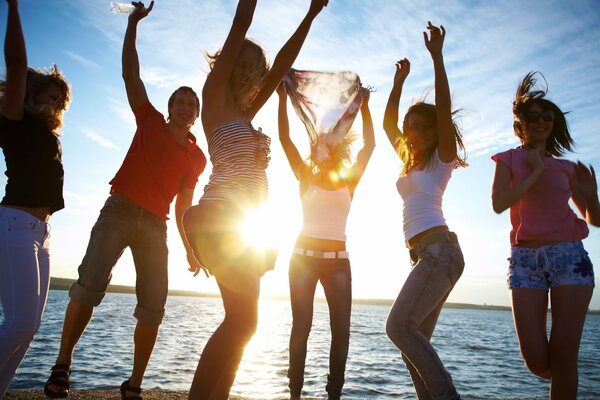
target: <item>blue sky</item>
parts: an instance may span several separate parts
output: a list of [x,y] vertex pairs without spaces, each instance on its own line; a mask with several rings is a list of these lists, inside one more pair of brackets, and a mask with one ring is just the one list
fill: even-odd
[[[433,69],[421,35],[429,19],[447,29],[444,55],[455,107],[464,109],[462,124],[471,167],[455,171],[444,198],[444,211],[448,224],[458,235],[466,257],[465,272],[448,300],[458,302],[509,305],[505,279],[509,250],[508,233],[510,229],[508,214],[495,215],[490,208],[490,188],[494,166],[489,156],[518,144],[512,132],[511,102],[519,80],[530,70],[542,70],[549,84],[549,98],[566,111],[572,134],[578,144],[577,152],[566,157],[600,167],[600,147],[597,142],[600,105],[600,4],[596,1],[466,1],[330,0],[330,4],[318,17],[294,67],[299,69],[356,71],[364,84],[376,87],[370,103],[375,124],[377,147],[357,191],[348,223],[348,242],[353,268],[354,297],[361,298],[395,298],[410,268],[402,234],[402,202],[394,186],[401,167],[381,128],[384,107],[390,89],[396,60],[406,57],[411,61],[411,72],[404,87],[400,112],[433,87]],[[89,235],[109,189],[108,184],[123,160],[135,129],[120,74],[120,54],[127,16],[109,13],[109,0],[20,0],[20,7],[30,66],[47,67],[56,62],[72,85],[73,100],[65,119],[63,140],[66,208],[52,218],[53,276],[75,278]],[[168,96],[179,85],[190,85],[200,93],[208,68],[202,53],[219,49],[227,33],[237,2],[232,0],[157,0],[152,14],[139,25],[137,41],[143,79],[152,103],[165,114]],[[270,202],[277,225],[280,253],[276,269],[263,277],[263,294],[287,294],[287,267],[293,242],[301,224],[300,204],[295,181],[277,139],[275,95],[253,121],[273,138],[272,159],[268,172],[271,187]],[[265,47],[271,61],[306,12],[310,0],[259,0],[250,35]],[[169,222],[170,288],[217,293],[214,279],[190,276],[176,227]],[[114,271],[114,284],[133,284],[135,277],[131,256],[127,251]],[[590,237],[583,241],[600,273],[600,229],[591,227]],[[290,114],[292,137],[302,152],[307,150],[307,137],[299,120]],[[199,121],[193,130],[203,151],[207,148]],[[199,198],[210,171],[210,163],[197,186],[195,199]],[[0,5],[1,30],[5,32],[6,4]],[[600,295],[597,290],[590,307],[600,310]]]

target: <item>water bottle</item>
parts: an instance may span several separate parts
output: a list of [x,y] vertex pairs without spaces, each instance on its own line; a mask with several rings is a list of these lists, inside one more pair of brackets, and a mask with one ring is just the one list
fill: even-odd
[[117,14],[128,14],[132,13],[135,9],[135,8],[136,7],[129,3],[114,2],[110,2],[110,11]]

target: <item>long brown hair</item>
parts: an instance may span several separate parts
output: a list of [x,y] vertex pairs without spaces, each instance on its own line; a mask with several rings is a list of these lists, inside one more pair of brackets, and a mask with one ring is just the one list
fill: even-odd
[[[412,150],[412,145],[406,132],[408,128],[408,116],[412,113],[417,113],[422,116],[436,133],[434,136],[434,145],[426,151],[424,159],[424,165],[428,166],[439,144],[436,105],[422,101],[418,101],[410,107],[405,114],[401,133],[398,138],[396,144],[396,150],[403,164],[401,175],[406,175],[413,167],[417,166]],[[466,151],[458,121],[458,116],[462,110],[456,110],[451,113],[456,142],[460,151],[457,152],[457,161],[456,168],[469,166],[466,160]]]

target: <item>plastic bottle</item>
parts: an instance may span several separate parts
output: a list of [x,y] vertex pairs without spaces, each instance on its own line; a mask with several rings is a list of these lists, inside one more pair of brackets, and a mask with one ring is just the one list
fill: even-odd
[[124,3],[111,1],[110,6],[110,11],[117,14],[129,14],[133,12],[135,10],[135,6],[129,3]]

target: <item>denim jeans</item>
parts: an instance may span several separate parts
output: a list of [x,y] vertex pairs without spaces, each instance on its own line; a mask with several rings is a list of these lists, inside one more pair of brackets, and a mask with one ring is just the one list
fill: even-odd
[[351,304],[351,274],[350,263],[348,259],[324,259],[298,255],[293,255],[290,263],[289,276],[293,321],[289,347],[289,365],[288,375],[290,392],[291,396],[300,396],[303,384],[308,337],[312,326],[314,296],[317,284],[319,280],[323,286],[329,309],[332,342],[330,350],[328,382],[326,388],[329,399],[340,399],[345,377],[345,369],[348,352],[350,332]]
[[391,310],[387,320],[386,329],[388,336],[401,351],[419,399],[457,399],[458,395],[451,378],[430,342],[433,331],[443,304],[463,271],[464,261],[460,246],[456,243],[435,243],[426,247],[417,255],[417,259]]
[[140,322],[150,324],[160,324],[164,315],[164,308],[167,299],[168,285],[167,265],[168,261],[166,222],[122,196],[113,195],[108,198],[92,231],[86,253],[78,270],[79,278],[71,287],[69,294],[71,298],[83,304],[97,306],[102,300],[112,277],[112,270],[127,246],[130,248],[133,256],[136,272],[136,294],[138,303],[135,310],[134,315]]
[[49,225],[30,214],[21,210],[0,206],[0,300],[5,318],[0,326],[0,399],[8,387],[33,338],[39,327],[46,302],[49,284],[50,257],[49,252]]

